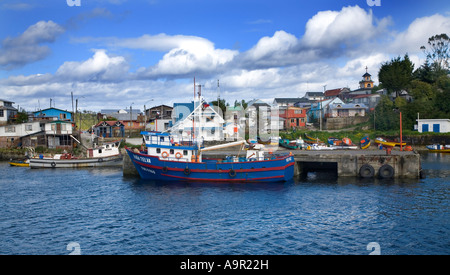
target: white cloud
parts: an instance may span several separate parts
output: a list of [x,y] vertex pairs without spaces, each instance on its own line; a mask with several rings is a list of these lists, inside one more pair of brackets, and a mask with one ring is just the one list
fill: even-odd
[[112,57],[107,55],[105,50],[96,50],[94,56],[83,62],[73,62],[75,61],[66,62],[60,66],[56,73],[56,77],[59,77],[63,79],[86,81],[115,81],[122,80],[127,77],[129,66],[124,57],[120,56],[114,56]]
[[27,64],[41,60],[48,56],[50,49],[48,46],[43,46],[40,44],[54,42],[57,37],[65,31],[63,27],[52,21],[40,21],[31,26],[20,35],[12,38],[11,37],[5,38],[2,42],[2,46],[0,49],[0,67],[11,69],[21,67]]
[[287,33],[284,31],[278,31],[271,37],[265,37],[261,38],[258,42],[253,48],[249,50],[247,54],[251,59],[256,60],[262,59],[272,55],[280,52],[282,53],[288,51],[297,44],[297,39],[294,35]]
[[187,75],[197,73],[202,73],[215,72],[232,60],[238,53],[237,51],[225,49],[216,49],[211,41],[200,37],[179,35],[171,36],[164,34],[154,35],[156,36],[144,35],[138,38],[126,39],[117,40],[115,44],[117,46],[142,49],[152,51],[168,51],[158,63],[145,69],[139,71],[139,77],[148,78],[155,78],[168,76]]
[[309,20],[306,25],[305,35],[303,36],[302,41],[306,46],[315,47],[338,47],[340,43],[350,44],[355,42],[356,38],[359,41],[371,38],[374,34],[373,15],[371,11],[367,12],[358,6],[352,7],[345,7],[340,11],[323,11],[318,13]]
[[368,55],[360,57],[347,61],[345,65],[337,70],[337,76],[342,77],[354,77],[356,72],[360,73],[361,75],[365,73],[364,69],[366,66],[371,73],[372,77],[376,76],[375,72],[377,73],[382,63],[389,60],[389,56],[385,54],[381,53],[377,53],[373,55]]
[[421,52],[420,47],[423,46],[428,46],[428,38],[437,34],[445,33],[449,33],[450,27],[450,16],[445,16],[438,14],[436,14],[431,16],[427,17],[418,18],[411,23],[406,31],[399,33],[395,36],[395,39],[388,49],[392,52],[399,52],[399,55],[402,55],[406,53],[417,53]]

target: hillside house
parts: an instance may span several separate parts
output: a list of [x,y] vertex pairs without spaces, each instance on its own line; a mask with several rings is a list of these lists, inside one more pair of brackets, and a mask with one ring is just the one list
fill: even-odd
[[34,119],[37,120],[45,120],[52,121],[50,120],[67,121],[73,121],[73,118],[72,113],[67,111],[55,108],[51,107],[53,108],[44,109],[39,111],[33,112]]
[[326,113],[325,117],[329,118],[346,117],[365,116],[366,112],[367,106],[363,104],[358,104],[350,103],[346,104],[336,103],[332,103],[334,104],[329,104],[327,107],[328,109]]
[[340,98],[342,100],[347,97],[347,96],[350,91],[350,89],[345,87],[346,88],[339,88],[330,90],[326,90],[324,93],[324,99],[332,99],[336,97]]
[[373,111],[380,101],[381,97],[380,94],[369,94],[365,95],[360,95],[353,97],[353,103],[358,104],[363,104],[369,109],[366,111]]
[[304,97],[310,100],[311,101],[317,101],[324,100],[324,93],[322,92],[306,92]]
[[11,125],[0,126],[0,147],[16,147],[20,146],[24,147],[29,146],[33,147],[40,146],[50,148],[60,148],[67,149],[72,147],[73,143],[70,137],[72,134],[72,123],[68,121],[52,121],[48,122],[36,121],[32,121],[26,123]]
[[279,115],[281,119],[283,119],[284,122],[283,129],[287,130],[288,129],[297,129],[301,127],[305,127],[306,126],[307,118],[307,109],[303,108],[295,107],[288,106],[290,107],[281,107],[279,111]]
[[2,99],[0,99],[0,125],[4,125],[5,124],[15,116],[17,115],[18,111],[17,109],[13,107],[13,104],[14,102]]
[[125,125],[120,121],[102,121],[100,122],[94,126],[93,130],[95,134],[96,135],[100,137],[106,138],[115,137],[125,137]]
[[40,122],[31,122],[29,123],[25,123],[13,125],[8,125],[0,126],[0,148],[4,148],[17,147],[22,145],[21,142],[22,137],[38,133],[43,131],[41,127]]
[[344,104],[344,103],[340,98],[336,97],[334,97],[336,98],[319,101],[311,104],[311,108],[308,112],[308,122],[312,122],[315,120],[326,117],[329,110],[328,107],[331,104],[335,104],[333,103],[340,104]]

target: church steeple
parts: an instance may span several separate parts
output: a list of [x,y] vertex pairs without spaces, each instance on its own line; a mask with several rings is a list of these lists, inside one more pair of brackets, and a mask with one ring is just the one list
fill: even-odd
[[366,73],[362,76],[363,78],[363,80],[359,82],[360,84],[360,88],[365,89],[369,89],[373,88],[374,85],[372,84],[375,83],[371,80],[371,76],[368,72],[368,68],[366,65]]

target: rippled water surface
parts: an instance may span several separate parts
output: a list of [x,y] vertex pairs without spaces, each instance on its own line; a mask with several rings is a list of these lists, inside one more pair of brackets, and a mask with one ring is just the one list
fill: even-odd
[[355,178],[336,178],[332,175],[312,172],[304,179],[285,183],[257,184],[187,183],[158,183],[123,177],[121,169],[62,169],[32,170],[27,168],[9,167],[8,163],[0,163],[0,254],[70,254],[67,245],[73,242],[79,245],[81,254],[286,254],[368,254],[367,245],[373,241],[379,244],[381,254],[450,254],[449,192],[450,188],[450,155],[428,154],[422,156],[422,165],[427,174],[427,179],[386,181],[376,180],[365,181]]

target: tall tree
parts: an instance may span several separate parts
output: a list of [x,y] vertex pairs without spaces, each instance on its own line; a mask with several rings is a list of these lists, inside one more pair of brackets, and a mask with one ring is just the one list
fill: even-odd
[[439,70],[449,70],[450,50],[450,38],[444,33],[441,34],[432,36],[428,40],[429,50],[424,46],[420,47],[426,55],[428,61],[436,64]]
[[403,60],[399,57],[393,59],[389,62],[383,63],[378,74],[380,82],[382,83],[383,87],[387,89],[389,93],[395,92],[397,97],[400,91],[408,88],[412,79],[412,74],[414,69],[414,65],[409,58],[410,57],[406,54],[403,59]]

